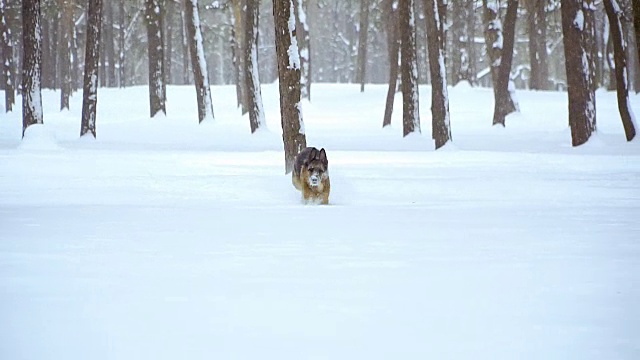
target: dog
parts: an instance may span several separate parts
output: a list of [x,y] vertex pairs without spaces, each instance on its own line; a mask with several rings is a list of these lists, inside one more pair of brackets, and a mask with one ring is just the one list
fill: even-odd
[[295,188],[302,192],[302,198],[305,203],[319,203],[325,205],[329,203],[330,185],[327,156],[324,148],[319,150],[314,147],[306,147],[295,157],[294,168],[292,174],[292,182]]

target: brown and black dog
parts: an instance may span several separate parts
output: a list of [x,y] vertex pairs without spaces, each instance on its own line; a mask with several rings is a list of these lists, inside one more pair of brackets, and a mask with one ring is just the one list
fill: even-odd
[[307,203],[313,203],[328,204],[330,191],[330,181],[328,169],[328,162],[325,149],[323,148],[319,150],[314,147],[307,147],[296,156],[292,176],[292,182],[296,189],[302,192],[302,198]]

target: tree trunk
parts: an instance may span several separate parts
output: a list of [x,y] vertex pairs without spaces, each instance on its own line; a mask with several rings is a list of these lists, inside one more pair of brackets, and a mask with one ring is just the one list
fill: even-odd
[[399,31],[398,4],[398,0],[386,0],[386,6],[385,11],[387,15],[387,33],[389,60],[389,82],[383,123],[383,127],[391,125],[391,120],[393,111],[395,95],[397,91],[397,85],[399,65],[400,37]]
[[5,93],[5,111],[8,112],[12,111],[15,103],[15,95],[13,69],[13,38],[11,30],[8,24],[6,10],[6,0],[0,0],[0,45],[2,49],[3,58],[0,61],[2,61],[2,70],[3,86]]
[[61,73],[61,89],[60,110],[66,109],[69,110],[70,108],[69,102],[72,91],[72,78],[71,74],[72,68],[72,37],[73,28],[75,25],[73,21],[73,0],[60,0],[59,3],[63,13],[62,19],[61,34],[62,40],[59,49],[59,58]]
[[415,29],[414,0],[399,0],[399,9],[401,44],[401,64],[400,68],[402,81],[403,105],[403,137],[413,133],[420,133],[419,98],[418,89],[416,47]]
[[518,0],[508,0],[507,10],[504,24],[505,26],[503,34],[504,40],[504,47],[502,53],[497,80],[494,84],[495,104],[493,121],[493,125],[499,124],[505,127],[505,119],[507,115],[517,110],[509,93],[510,79],[510,75],[514,50],[515,34],[515,28],[517,17]]
[[583,7],[585,22],[585,33],[587,34],[585,38],[586,44],[587,58],[589,65],[589,69],[590,73],[589,77],[590,85],[594,92],[598,88],[596,59],[598,55],[596,36],[596,16],[595,12],[596,8],[596,0],[585,0],[586,5]]
[[607,90],[612,91],[617,89],[617,79],[615,69],[614,50],[612,34],[610,29],[607,41],[605,55],[606,59],[609,70],[609,82]]
[[369,0],[360,0],[361,4],[360,11],[359,36],[358,44],[357,63],[356,83],[360,83],[360,91],[364,92],[366,76],[367,52],[367,46],[369,23],[369,13],[370,7]]
[[183,73],[183,84],[190,84],[190,78],[189,65],[190,61],[189,52],[189,46],[188,37],[189,37],[187,29],[185,11],[181,9],[180,15],[181,13],[182,31],[182,57],[183,69],[182,67]]
[[172,42],[173,34],[173,18],[175,11],[174,1],[165,1],[165,11],[166,17],[164,22],[165,26],[164,36],[164,41],[166,49],[165,54],[165,80],[167,84],[173,84],[172,73],[172,65],[173,41]]
[[237,78],[236,89],[238,104],[243,115],[249,111],[247,97],[248,90],[246,87],[246,82],[244,70],[245,67],[243,63],[244,55],[243,47],[244,41],[244,29],[243,29],[246,12],[243,8],[247,0],[233,0],[234,26],[234,55]]
[[547,4],[547,0],[530,0],[526,2],[527,6],[528,20],[529,44],[529,52],[531,72],[530,77],[530,88],[534,90],[549,90],[549,72],[547,59],[546,36],[546,28],[547,28],[545,8]]
[[452,13],[453,19],[451,28],[453,44],[452,53],[452,81],[454,85],[461,81],[467,81],[472,84],[474,83],[474,75],[472,71],[471,61],[475,61],[471,58],[473,42],[472,33],[472,26],[474,26],[474,22],[469,20],[474,18],[474,10],[473,1],[465,0],[453,1]]
[[275,23],[275,38],[278,63],[281,121],[285,154],[285,173],[291,173],[295,157],[300,151],[306,147],[306,139],[300,101],[301,94],[300,85],[300,61],[299,61],[295,27],[296,21],[292,0],[273,0],[273,11]]
[[123,88],[127,86],[126,76],[125,69],[125,46],[126,42],[125,39],[126,35],[125,28],[125,8],[124,6],[125,0],[120,0],[119,3],[119,42],[118,51],[119,49],[118,59],[119,81],[119,87]]
[[190,47],[191,59],[197,97],[198,111],[199,122],[205,121],[213,121],[214,117],[212,101],[207,67],[204,50],[203,38],[201,33],[201,29],[198,5],[197,0],[185,0],[185,18]]
[[435,148],[439,149],[451,140],[450,121],[446,71],[444,59],[444,28],[440,22],[443,17],[438,13],[441,9],[437,0],[425,0],[425,6],[427,30],[427,35],[429,62],[432,85],[432,136],[435,141]]
[[636,134],[636,126],[633,113],[630,107],[628,92],[628,82],[625,76],[627,72],[626,53],[626,42],[623,36],[622,25],[621,19],[624,14],[616,0],[604,0],[604,6],[610,25],[611,36],[614,49],[615,71],[617,87],[617,94],[618,106],[626,136],[627,141],[632,141]]
[[145,0],[146,11],[148,46],[149,72],[150,117],[154,117],[159,112],[166,114],[166,88],[164,68],[164,52],[163,35],[162,14],[159,0]]
[[24,57],[23,62],[22,88],[23,106],[23,130],[22,135],[24,136],[26,129],[31,125],[43,123],[43,115],[41,89],[42,42],[41,33],[41,15],[40,0],[22,0],[23,40]]
[[568,86],[569,114],[569,123],[571,128],[572,142],[573,146],[578,146],[587,142],[592,134],[596,129],[595,93],[591,85],[591,73],[589,64],[584,62],[589,53],[586,47],[588,42],[586,38],[589,34],[585,32],[584,22],[577,22],[578,15],[585,5],[585,0],[563,0],[561,9],[564,47],[566,60],[565,62]]
[[98,78],[98,71],[100,51],[99,46],[99,42],[101,30],[102,10],[102,0],[91,0],[89,4],[87,16],[87,36],[86,41],[85,64],[83,95],[83,100],[81,130],[80,135],[82,137],[89,132],[96,139],[96,120],[97,100]]
[[310,99],[310,90],[312,78],[311,76],[310,47],[310,39],[308,22],[306,18],[307,10],[307,0],[294,0],[295,12],[296,17],[298,20],[298,28],[302,30],[298,35],[297,39],[300,45],[301,78],[301,97]]
[[640,0],[632,0],[632,5],[633,21],[635,34],[636,50],[638,54],[638,59],[640,62]]
[[249,109],[250,127],[252,133],[265,125],[265,120],[259,76],[258,61],[257,53],[259,10],[259,0],[247,0],[245,23],[245,30],[244,59],[246,79],[247,82],[246,87],[248,91],[247,97]]

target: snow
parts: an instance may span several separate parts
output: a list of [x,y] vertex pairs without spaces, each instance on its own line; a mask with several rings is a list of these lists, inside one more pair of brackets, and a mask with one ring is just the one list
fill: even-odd
[[[42,91],[46,125],[30,127],[21,143],[21,112],[0,113],[0,355],[4,359],[419,359],[635,359],[640,357],[640,222],[640,142],[626,143],[613,92],[597,91],[599,133],[583,147],[571,148],[566,93],[519,91],[521,113],[509,117],[506,128],[492,128],[493,90],[458,86],[449,88],[453,143],[433,152],[429,117],[423,117],[424,132],[402,138],[402,111],[394,112],[391,128],[381,129],[387,85],[370,85],[360,94],[358,85],[315,84],[314,101],[304,103],[307,144],[328,149],[332,190],[329,206],[304,206],[284,170],[277,84],[262,84],[267,129],[251,135],[248,122],[236,108],[235,86],[214,86],[217,122],[199,124],[192,86],[167,86],[167,116],[148,119],[148,88],[99,89],[97,140],[78,139],[82,96],[71,97],[71,111],[58,112],[59,92]],[[431,88],[420,88],[422,113],[429,115]],[[640,96],[630,94],[631,108],[640,111]],[[25,149],[28,143],[50,144],[40,149]]]
[[300,57],[297,43],[297,39],[295,35],[296,27],[296,20],[295,11],[294,7],[293,0],[289,0],[290,8],[290,13],[288,21],[288,28],[290,40],[290,45],[287,51],[289,58],[289,69],[300,69]]
[[574,20],[574,25],[581,31],[585,30],[584,29],[584,23],[585,21],[584,16],[584,12],[580,9],[578,9]]

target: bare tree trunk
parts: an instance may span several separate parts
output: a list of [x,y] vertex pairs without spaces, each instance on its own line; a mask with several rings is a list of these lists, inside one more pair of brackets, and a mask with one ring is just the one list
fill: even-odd
[[100,51],[99,46],[99,42],[101,30],[102,10],[102,0],[91,0],[88,9],[86,50],[83,95],[82,119],[80,136],[90,133],[95,139],[96,135],[96,120],[97,100],[98,78],[98,71]]
[[265,126],[265,120],[259,76],[258,61],[257,53],[259,10],[259,0],[247,0],[245,23],[245,37],[244,51],[245,77],[247,82],[246,87],[248,91],[247,97],[249,109],[250,126],[252,134],[260,128]]
[[294,0],[295,12],[296,17],[298,20],[298,28],[302,30],[298,35],[297,39],[299,43],[301,68],[301,97],[310,99],[310,91],[312,78],[311,74],[310,43],[309,26],[306,18],[307,10],[307,0]]
[[393,111],[395,95],[397,91],[397,86],[399,67],[400,35],[399,31],[398,4],[398,0],[386,0],[386,4],[385,11],[387,15],[387,31],[389,62],[389,82],[383,123],[383,127],[391,125],[391,120]]
[[471,62],[475,61],[472,57],[473,40],[472,35],[474,23],[474,0],[461,0],[459,1],[453,1],[453,7],[452,11],[453,21],[451,29],[452,33],[453,46],[452,51],[452,82],[454,85],[461,81],[467,81],[471,84],[475,83]]
[[285,154],[285,174],[292,172],[295,156],[306,147],[306,139],[300,101],[301,94],[300,85],[300,64],[298,54],[295,23],[296,23],[293,0],[273,0],[273,10],[275,22],[275,38],[278,63],[281,121]]
[[59,49],[59,58],[61,73],[61,93],[60,110],[66,109],[70,108],[69,102],[72,91],[72,78],[71,74],[72,68],[72,45],[73,28],[75,25],[73,21],[73,0],[60,0],[59,3],[63,13],[61,31],[62,40]]
[[188,36],[185,11],[181,9],[180,14],[181,14],[182,30],[182,47],[183,79],[183,84],[189,84],[190,80],[189,64],[190,62],[189,51]]
[[569,123],[571,128],[572,142],[573,146],[578,146],[587,142],[592,134],[596,129],[596,119],[595,94],[592,85],[590,65],[583,60],[588,58],[587,41],[586,37],[590,35],[585,30],[584,23],[580,23],[575,20],[586,4],[586,0],[562,0],[561,14],[562,16],[563,38],[566,62],[565,62],[568,86],[569,114]]
[[636,46],[636,50],[638,53],[638,59],[640,62],[640,0],[632,0],[632,6],[633,20],[635,35]]
[[22,87],[23,107],[23,138],[27,127],[36,124],[43,124],[43,115],[41,89],[42,46],[41,29],[41,13],[40,0],[22,0],[23,40],[24,55],[23,64]]
[[529,39],[529,51],[531,72],[529,85],[531,89],[538,90],[549,90],[549,85],[546,40],[546,30],[547,26],[546,19],[546,12],[545,10],[548,0],[530,0],[526,2],[527,7]]
[[5,93],[5,111],[9,112],[13,110],[13,106],[15,102],[14,76],[13,71],[13,38],[11,30],[8,24],[6,12],[6,0],[0,0],[0,45],[2,49],[3,58],[1,59],[2,63],[3,86]]
[[199,122],[205,121],[213,121],[214,117],[212,101],[206,61],[204,54],[204,43],[201,31],[201,27],[197,0],[185,0],[185,18],[187,31],[189,38],[190,50],[192,62],[193,75],[195,83],[197,96]]
[[119,39],[119,44],[118,48],[119,52],[118,57],[119,81],[119,87],[123,88],[127,85],[125,69],[125,46],[126,42],[125,40],[126,36],[125,27],[125,8],[124,6],[125,0],[119,0]]
[[419,98],[418,90],[416,46],[415,29],[414,4],[414,0],[399,0],[399,9],[401,44],[401,64],[400,68],[402,81],[403,105],[403,137],[413,133],[420,133]]
[[427,37],[429,53],[429,62],[432,84],[432,136],[435,141],[435,148],[439,149],[451,140],[449,105],[448,97],[446,71],[444,57],[444,28],[440,22],[443,17],[438,13],[441,9],[437,0],[426,0],[425,4],[427,31]]
[[164,71],[164,52],[163,35],[162,14],[159,0],[145,0],[148,44],[149,70],[149,84],[150,106],[150,117],[154,117],[159,112],[166,114],[166,87]]
[[505,120],[507,115],[518,110],[513,105],[512,99],[509,93],[510,75],[514,50],[515,34],[515,28],[517,17],[518,0],[508,0],[507,11],[505,18],[503,35],[504,39],[504,47],[502,53],[497,80],[494,84],[495,104],[493,121],[493,125],[499,124],[505,127]]
[[247,0],[233,0],[234,26],[234,32],[235,36],[234,41],[234,49],[235,53],[234,55],[237,78],[236,89],[238,104],[243,115],[249,111],[247,99],[247,94],[248,90],[246,87],[246,83],[243,60],[244,29],[243,29],[246,13],[244,9]]
[[360,91],[364,92],[366,77],[367,53],[367,49],[369,22],[369,17],[370,7],[369,0],[360,0],[361,5],[360,10],[359,37],[358,44],[356,82],[361,84]]
[[105,67],[107,72],[106,77],[107,82],[105,85],[108,87],[116,87],[116,58],[114,40],[115,39],[113,30],[114,26],[114,15],[112,1],[107,1],[105,10],[106,14],[103,20],[103,34],[105,45]]
[[623,15],[622,10],[616,0],[604,0],[604,7],[609,20],[612,39],[614,49],[615,71],[617,87],[617,94],[618,106],[626,136],[627,141],[633,140],[636,134],[636,126],[634,116],[629,104],[628,87],[627,79],[625,76],[627,72],[626,53],[626,42],[623,36],[622,25],[621,19]]
[[164,36],[165,35],[164,41],[165,45],[165,80],[167,84],[173,84],[172,71],[173,67],[172,64],[173,42],[172,40],[173,36],[173,18],[175,11],[175,5],[173,1],[169,0],[165,0],[165,11],[166,17],[164,22],[165,26]]

